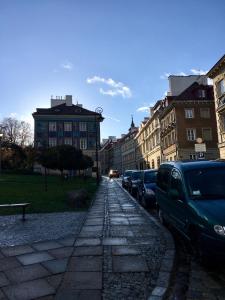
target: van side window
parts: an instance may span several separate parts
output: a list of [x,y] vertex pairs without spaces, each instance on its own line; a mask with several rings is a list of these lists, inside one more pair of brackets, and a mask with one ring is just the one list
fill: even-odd
[[174,168],[171,172],[171,189],[174,189],[178,191],[179,192],[179,196],[182,200],[183,198],[183,192],[182,181],[181,174],[175,169]]
[[167,191],[169,186],[170,170],[166,168],[163,168],[159,169],[157,176],[157,183],[158,187],[165,191]]

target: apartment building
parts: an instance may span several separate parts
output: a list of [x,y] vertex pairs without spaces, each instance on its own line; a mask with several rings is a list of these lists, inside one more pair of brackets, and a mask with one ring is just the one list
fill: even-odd
[[214,92],[215,98],[215,103],[216,119],[217,123],[218,139],[218,146],[220,154],[220,158],[225,159],[225,54],[211,69],[207,74],[209,78],[213,79]]
[[162,105],[162,100],[158,100],[154,106],[150,108],[150,117],[146,118],[141,124],[138,132],[135,137],[136,145],[136,162],[138,169],[154,168],[158,168],[160,164],[161,160],[160,132],[160,128],[159,115]]
[[207,77],[203,75],[196,76],[191,75],[189,76],[169,76],[170,91],[161,104],[163,108],[159,116],[161,131],[161,138],[162,160],[166,161],[184,159],[198,159],[199,153],[195,151],[195,146],[197,139],[203,142],[206,146],[206,152],[200,154],[202,158],[210,159],[214,159],[218,158],[216,120],[215,113],[213,87],[207,84]]
[[51,98],[51,108],[37,108],[35,112],[32,114],[34,119],[34,144],[36,148],[43,147],[50,147],[64,144],[67,145],[71,145],[82,150],[84,154],[89,155],[95,162],[96,158],[96,137],[97,139],[97,147],[99,150],[100,140],[100,123],[104,119],[101,114],[86,109],[80,104],[74,105],[72,102],[72,95],[66,95],[64,99],[61,97]]

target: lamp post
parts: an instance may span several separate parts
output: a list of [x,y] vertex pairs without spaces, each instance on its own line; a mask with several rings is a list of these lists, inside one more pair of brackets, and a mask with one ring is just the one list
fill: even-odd
[[99,167],[98,150],[98,133],[97,118],[97,114],[98,114],[102,115],[100,114],[104,111],[103,110],[101,107],[97,107],[95,110],[96,114],[95,115],[95,131],[96,137],[95,135],[96,141],[96,182],[98,186],[100,180],[99,171]]

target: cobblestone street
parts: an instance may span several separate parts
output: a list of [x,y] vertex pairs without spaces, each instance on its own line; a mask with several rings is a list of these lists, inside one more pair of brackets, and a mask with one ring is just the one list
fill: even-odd
[[134,201],[115,181],[104,179],[101,184],[95,200],[77,236],[72,235],[67,238],[11,247],[1,248],[0,277],[0,299],[48,299],[146,299],[157,300],[161,299],[167,289],[173,264],[174,252],[174,246],[170,234],[165,230]]

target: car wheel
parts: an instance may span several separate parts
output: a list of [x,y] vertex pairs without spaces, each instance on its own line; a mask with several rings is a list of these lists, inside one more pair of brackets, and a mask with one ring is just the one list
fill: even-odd
[[144,196],[142,194],[141,197],[141,204],[145,209],[147,206],[146,201]]
[[190,234],[191,240],[191,251],[199,263],[207,267],[210,267],[214,265],[215,261],[212,262],[212,260],[208,258],[210,258],[203,249],[203,247],[201,241],[200,233],[196,230],[198,229],[193,229]]

